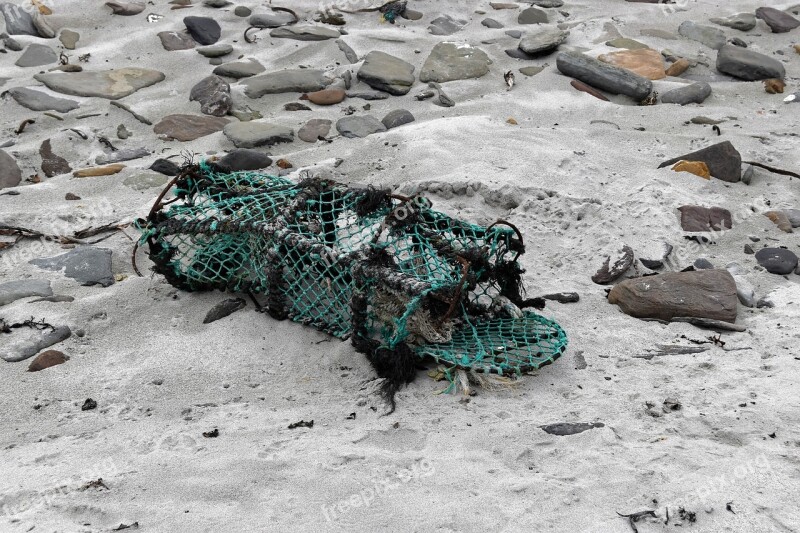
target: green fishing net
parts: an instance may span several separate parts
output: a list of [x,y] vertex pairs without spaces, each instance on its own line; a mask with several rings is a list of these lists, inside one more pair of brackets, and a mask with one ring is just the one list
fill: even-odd
[[552,363],[566,349],[567,337],[557,323],[524,309],[519,256],[525,251],[521,234],[510,224],[501,220],[487,228],[454,219],[432,209],[429,201],[419,196],[408,198],[377,189],[347,186],[319,176],[298,181],[252,172],[224,172],[212,162],[186,166],[169,187],[175,197],[166,201],[164,190],[147,218],[137,221],[155,270],[175,286],[188,291],[215,289],[249,293],[272,317],[304,323],[341,339],[350,339],[356,349],[366,354],[380,376],[386,378],[391,396],[402,383],[412,380],[419,358],[431,357],[450,371],[456,369],[512,376]]

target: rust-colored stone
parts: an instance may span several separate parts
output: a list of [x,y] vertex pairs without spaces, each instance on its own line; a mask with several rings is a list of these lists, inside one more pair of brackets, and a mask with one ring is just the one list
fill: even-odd
[[689,161],[683,160],[676,163],[672,168],[673,171],[678,172],[688,172],[709,180],[710,180],[711,176],[707,163],[700,161]]
[[28,372],[35,372],[43,370],[47,368],[65,363],[70,358],[61,352],[56,350],[48,350],[38,354],[28,367]]
[[681,58],[674,62],[665,72],[665,76],[671,76],[675,77],[679,76],[683,73],[690,67],[690,63],[687,59]]
[[666,76],[663,56],[655,50],[649,49],[637,49],[633,50],[624,50],[601,55],[597,58],[601,61],[625,69],[652,80],[662,79]]

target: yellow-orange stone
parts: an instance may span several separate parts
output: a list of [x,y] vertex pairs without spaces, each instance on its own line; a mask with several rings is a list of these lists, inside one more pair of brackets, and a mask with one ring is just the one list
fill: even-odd
[[783,93],[786,85],[784,81],[780,79],[772,78],[774,79],[770,79],[764,80],[765,89],[767,93],[772,94]]
[[313,92],[307,94],[308,100],[317,105],[334,105],[343,101],[346,95],[345,91],[340,89],[324,89],[319,91]]
[[80,170],[73,172],[73,177],[91,177],[111,175],[118,173],[126,166],[122,164],[113,164],[101,167],[96,167]]
[[690,161],[682,160],[675,164],[672,168],[673,171],[678,172],[688,172],[696,175],[708,180],[711,178],[710,171],[706,163],[701,161]]
[[674,62],[665,72],[666,76],[672,76],[676,77],[683,73],[690,67],[690,63],[687,59],[681,58]]
[[635,73],[652,80],[657,80],[665,77],[665,70],[664,59],[658,51],[650,49],[638,49],[634,50],[626,50],[600,55],[598,59],[609,64],[629,70]]

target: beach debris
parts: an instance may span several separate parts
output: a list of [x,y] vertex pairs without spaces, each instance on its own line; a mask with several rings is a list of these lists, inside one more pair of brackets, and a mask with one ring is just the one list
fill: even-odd
[[617,279],[625,273],[632,266],[634,258],[634,253],[631,247],[627,245],[623,245],[620,256],[615,261],[613,265],[610,266],[611,256],[607,256],[603,265],[592,277],[593,282],[599,284],[607,284]]
[[84,491],[90,489],[98,489],[102,488],[108,490],[110,490],[108,486],[104,482],[102,478],[98,478],[87,482],[78,490]]
[[570,83],[572,87],[579,91],[584,92],[593,96],[603,101],[609,102],[610,100],[596,89],[585,83],[578,80],[573,79]]
[[246,307],[246,301],[241,298],[235,298],[231,299],[227,299],[215,305],[206,315],[203,321],[204,324],[208,324],[228,316],[237,311]]
[[630,525],[634,533],[639,533],[636,523],[643,518],[648,517],[658,518],[654,510],[646,510],[630,514],[622,514],[618,512],[617,513],[620,517],[627,518]]
[[765,91],[770,94],[783,94],[786,84],[783,80],[774,78],[772,79],[768,79],[763,81],[765,87]]
[[508,70],[504,75],[504,80],[507,86],[507,90],[511,90],[513,88],[515,81],[513,71]]
[[110,531],[120,531],[128,529],[139,529],[139,525],[138,521],[137,521],[130,524],[126,524],[120,523],[120,525],[115,528],[114,528]]
[[314,424],[313,420],[308,421],[300,420],[300,421],[293,423],[292,423],[288,425],[288,429],[293,429],[302,427],[307,428],[313,428]]
[[596,422],[594,423],[558,423],[539,426],[543,431],[549,434],[559,436],[569,436],[578,434],[592,429],[605,427],[605,423]]
[[81,410],[84,411],[92,410],[96,409],[98,405],[96,401],[91,398],[87,398],[84,402],[81,407]]
[[219,430],[216,428],[212,429],[214,430],[203,432],[202,435],[203,437],[208,438],[215,438],[219,436]]

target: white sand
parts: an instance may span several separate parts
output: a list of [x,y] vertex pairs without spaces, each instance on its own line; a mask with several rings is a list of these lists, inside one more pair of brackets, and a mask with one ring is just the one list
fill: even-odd
[[[0,310],[9,321],[39,316],[86,332],[54,347],[72,357],[67,364],[29,375],[26,362],[0,364],[0,531],[95,532],[137,522],[141,531],[544,531],[626,533],[633,530],[618,514],[655,508],[660,518],[639,521],[639,531],[800,532],[800,434],[799,279],[766,274],[742,250],[750,235],[798,251],[798,234],[783,234],[761,213],[771,208],[798,208],[797,181],[758,170],[750,186],[655,169],[661,161],[727,139],[748,159],[798,171],[798,106],[782,104],[784,95],[766,95],[760,82],[714,82],[714,94],[703,105],[638,107],[605,103],[573,90],[555,68],[555,54],[529,63],[511,59],[502,51],[518,41],[479,24],[488,15],[514,30],[518,11],[493,11],[484,1],[418,0],[408,4],[426,15],[422,21],[379,26],[376,14],[347,15],[347,41],[360,56],[381,49],[421,67],[434,43],[449,39],[480,46],[493,60],[490,74],[480,79],[445,83],[444,89],[458,104],[449,110],[412,98],[425,86],[417,82],[409,95],[369,103],[376,118],[398,107],[411,110],[418,122],[383,134],[311,145],[298,141],[271,150],[299,167],[345,159],[337,170],[347,182],[396,186],[402,190],[479,182],[481,190],[471,195],[429,194],[437,208],[481,224],[501,217],[519,224],[529,246],[523,261],[530,296],[559,291],[580,292],[579,304],[549,303],[544,313],[567,329],[571,344],[563,358],[508,390],[481,391],[466,404],[424,374],[397,395],[398,410],[388,418],[375,392],[374,370],[351,346],[308,328],[255,313],[253,306],[208,326],[201,323],[208,309],[229,295],[179,293],[158,276],[136,277],[130,263],[132,240],[120,233],[98,245],[114,250],[114,272],[128,277],[108,288],[81,287],[72,279],[28,265],[27,259],[62,254],[61,246],[28,241],[0,254],[1,280],[51,279],[55,293],[74,296],[74,303],[13,303]],[[0,221],[65,233],[145,215],[160,190],[134,191],[121,183],[160,157],[186,150],[201,154],[233,148],[221,132],[189,143],[159,141],[149,128],[102,99],[87,99],[71,116],[98,111],[104,116],[60,122],[25,109],[8,97],[0,103],[3,132],[26,177],[38,171],[40,142],[51,137],[54,151],[79,169],[103,152],[94,137],[104,134],[120,147],[148,147],[156,152],[114,176],[80,179],[66,175],[19,188],[20,196],[0,196]],[[136,66],[165,71],[168,79],[123,100],[153,122],[170,113],[199,113],[199,104],[187,102],[190,88],[213,69],[195,50],[164,52],[156,32],[181,29],[184,15],[213,15],[238,53],[257,58],[269,71],[305,65],[341,73],[348,65],[335,43],[270,39],[266,30],[254,46],[242,42],[247,19],[202,6],[173,11],[161,0],[136,17],[112,17],[102,4],[68,0],[55,3],[52,26],[80,31],[81,39],[71,57],[91,52],[87,69]],[[673,243],[681,268],[704,256],[720,268],[736,260],[758,294],[775,302],[775,309],[739,309],[739,320],[749,331],[721,335],[726,344],[699,354],[641,358],[659,344],[690,344],[681,336],[704,340],[713,333],[685,324],[664,325],[630,318],[606,302],[604,289],[589,280],[607,254],[625,242],[641,253],[659,250],[661,241]],[[565,2],[571,34],[563,48],[607,52],[604,24],[612,23],[622,35],[690,57],[705,56],[711,68],[697,67],[692,74],[713,76],[715,52],[693,41],[640,37],[643,27],[675,32],[681,22],[756,10],[759,1],[691,1],[685,11],[664,15],[662,6],[600,0]],[[705,248],[684,241],[676,208],[687,203],[755,211]],[[784,51],[789,93],[797,90],[800,57],[792,50],[800,31],[774,35],[762,23],[749,34],[724,29],[762,52]],[[340,106],[290,114],[282,105],[297,98],[290,93],[251,100],[237,94],[271,121],[298,129],[308,118],[341,118]],[[5,87],[34,86],[37,68],[18,69],[11,53],[0,57]],[[426,24],[441,13],[471,20],[464,30],[446,39],[429,35]],[[548,436],[538,426],[558,422],[602,422],[606,426],[569,437]],[[685,124],[696,115],[727,119],[720,138],[707,126]],[[696,513],[696,523],[675,529],[679,506]],[[295,0],[282,3],[310,15],[318,2]],[[664,414],[660,407],[667,397],[681,401],[682,410]],[[515,69],[544,64],[549,68],[531,79]],[[514,68],[518,85],[507,92],[501,74]],[[18,138],[13,131],[22,119],[39,116]],[[134,135],[119,142],[114,133],[122,122]],[[315,421],[313,429],[286,429],[300,419]],[[100,476],[109,489],[80,488]],[[87,142],[62,129],[75,127],[91,135]],[[91,396],[99,409],[82,413],[80,405]],[[166,17],[151,25],[144,18],[151,11]],[[652,402],[662,417],[648,415],[645,402]],[[67,191],[83,197],[78,203],[63,200]],[[143,251],[138,253],[140,269],[150,266]],[[17,35],[22,44],[44,41]],[[201,434],[218,427],[216,440]],[[661,80],[655,90],[677,85]],[[360,111],[364,100],[347,100]],[[589,366],[576,369],[579,354]]]

